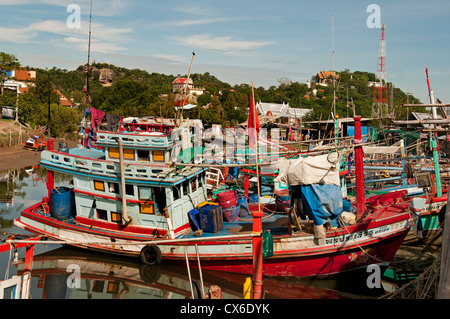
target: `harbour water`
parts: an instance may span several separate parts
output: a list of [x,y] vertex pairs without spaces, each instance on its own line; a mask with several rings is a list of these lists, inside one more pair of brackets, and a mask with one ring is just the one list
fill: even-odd
[[[199,286],[200,278],[198,269],[191,269],[191,281],[189,279],[187,267],[176,266],[163,263],[158,266],[145,266],[136,258],[112,256],[48,243],[36,245],[32,272],[31,299],[191,299],[191,283],[194,287]],[[379,287],[369,287],[368,280],[370,273],[352,273],[344,277],[335,279],[264,278],[265,298],[272,299],[370,299],[380,297],[392,288],[391,284],[385,282]],[[21,210],[35,203],[47,194],[46,184],[47,176],[45,169],[38,166],[0,172],[0,225],[2,234],[26,234],[26,232],[14,226],[13,221],[19,217]],[[243,287],[247,275],[231,274],[203,270],[202,275],[206,292],[212,284],[220,287],[224,299],[242,299]],[[0,254],[0,278],[5,279],[24,272],[24,249],[20,249],[18,258],[15,262],[11,251]],[[55,185],[70,186],[71,177],[61,174],[55,173]]]

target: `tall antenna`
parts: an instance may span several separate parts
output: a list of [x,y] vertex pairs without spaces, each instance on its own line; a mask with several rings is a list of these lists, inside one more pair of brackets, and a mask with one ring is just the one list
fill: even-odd
[[381,30],[381,37],[377,67],[377,75],[376,73],[377,82],[374,86],[373,104],[373,108],[372,112],[377,118],[381,118],[382,116],[383,107],[387,106],[388,99],[387,86],[386,58],[385,32],[385,24],[383,24]]

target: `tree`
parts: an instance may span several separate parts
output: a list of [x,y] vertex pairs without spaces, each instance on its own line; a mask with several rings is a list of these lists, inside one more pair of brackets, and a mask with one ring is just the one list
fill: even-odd
[[7,72],[20,68],[20,64],[15,56],[4,52],[0,52],[0,90],[2,95],[3,95],[4,83],[6,80],[8,76],[7,77]]

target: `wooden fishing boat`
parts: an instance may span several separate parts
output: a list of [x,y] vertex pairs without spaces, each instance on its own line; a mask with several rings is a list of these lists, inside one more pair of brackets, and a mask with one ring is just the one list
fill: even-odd
[[[270,205],[249,205],[251,217],[223,221],[223,213],[211,206],[201,214],[202,236],[193,224],[192,211],[207,201],[206,165],[180,167],[171,161],[171,152],[175,149],[187,149],[196,140],[194,128],[200,123],[187,122],[170,129],[111,132],[97,132],[97,143],[103,150],[78,147],[64,152],[53,150],[51,145],[42,153],[41,165],[48,169],[48,195],[40,202],[23,210],[15,225],[32,233],[41,235],[60,243],[102,252],[138,257],[145,263],[153,264],[163,262],[185,263],[187,257],[191,262],[196,260],[195,244],[197,244],[203,268],[232,272],[251,274],[254,270],[255,238],[263,240],[265,246],[262,274],[270,276],[306,276],[331,275],[373,264],[385,266],[391,261],[410,228],[410,215],[404,206],[394,203],[405,196],[405,192],[396,192],[379,197],[378,205],[367,207],[364,203],[364,193],[359,199],[357,222],[353,225],[345,225],[332,229],[322,228],[322,236],[317,236],[316,227],[311,221],[303,221],[293,224],[286,212],[270,212]],[[53,180],[54,172],[62,172],[73,176],[73,188],[55,187]],[[255,221],[262,218],[261,228],[255,227]]]
[[33,137],[28,138],[24,144],[23,148],[35,151],[41,151],[45,149],[47,145],[46,141],[44,139],[45,131],[46,131],[45,127],[37,126],[36,125],[34,132]]
[[[405,239],[405,243],[409,244],[416,243],[430,243],[439,244],[441,240],[439,236],[441,232],[441,224],[439,221],[439,216],[447,203],[448,191],[448,186],[442,186],[440,179],[440,166],[436,158],[434,158],[434,167],[432,168],[421,165],[417,165],[413,168],[411,164],[406,162],[425,158],[425,156],[418,156],[406,157],[402,139],[399,148],[401,152],[401,157],[390,158],[374,160],[367,160],[364,167],[365,171],[383,171],[387,173],[383,178],[365,180],[366,186],[365,192],[367,197],[375,196],[401,190],[407,191],[407,195],[403,200],[404,205],[409,206],[416,199],[424,202],[420,209],[409,208],[416,222],[410,233]],[[379,163],[398,162],[398,165],[383,165]],[[372,187],[368,185],[380,184],[384,186]],[[390,176],[389,172],[396,172],[396,176]],[[433,145],[432,139],[429,146]],[[347,184],[351,187],[355,184]]]

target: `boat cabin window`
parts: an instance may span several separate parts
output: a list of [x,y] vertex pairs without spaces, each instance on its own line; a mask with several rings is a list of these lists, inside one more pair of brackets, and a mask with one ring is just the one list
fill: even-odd
[[140,213],[147,214],[162,214],[167,205],[166,200],[166,195],[165,188],[159,187],[149,188],[151,187],[139,187],[140,211]]
[[195,177],[191,179],[191,191],[194,192],[197,190],[197,177]]
[[[125,148],[123,149],[124,153],[124,159],[130,160],[134,160],[134,150],[132,149],[128,149]],[[118,159],[120,158],[119,154],[119,150],[118,148],[110,147],[109,150],[109,154],[110,158],[114,158]]]
[[203,187],[203,179],[205,174],[203,173],[202,173],[196,177],[198,177],[198,187],[201,188]]
[[100,191],[105,191],[105,186],[103,181],[94,180],[94,189]]
[[134,196],[134,186],[129,184],[126,184],[125,187],[126,195]]
[[114,222],[119,223],[117,224],[122,224],[122,214],[117,212],[111,212],[111,221]]
[[108,182],[108,184],[109,192],[112,193],[118,194],[120,193],[119,188],[119,184],[117,183],[112,182]]
[[164,156],[164,151],[158,150],[157,151],[153,151],[153,161],[156,162],[163,162],[165,161]]
[[107,211],[102,209],[98,209],[96,210],[97,214],[97,219],[108,220],[107,215]]
[[137,157],[138,161],[144,161],[148,162],[150,159],[150,151],[146,150],[137,150]]
[[118,294],[119,292],[119,284],[116,282],[109,281],[107,285],[106,293],[111,294]]
[[153,188],[153,189],[155,201],[157,208],[160,214],[163,214],[164,210],[165,209],[167,204],[166,201],[166,197],[165,188],[157,187]]
[[182,185],[183,185],[183,196],[187,196],[189,192],[189,181],[184,181]]
[[180,185],[177,185],[172,187],[173,201],[174,201],[180,198],[180,193],[179,189]]
[[153,214],[155,213],[154,208],[154,204],[152,196],[152,189],[148,187],[139,187],[139,193],[140,205],[139,203],[140,209],[140,213],[145,214]]

